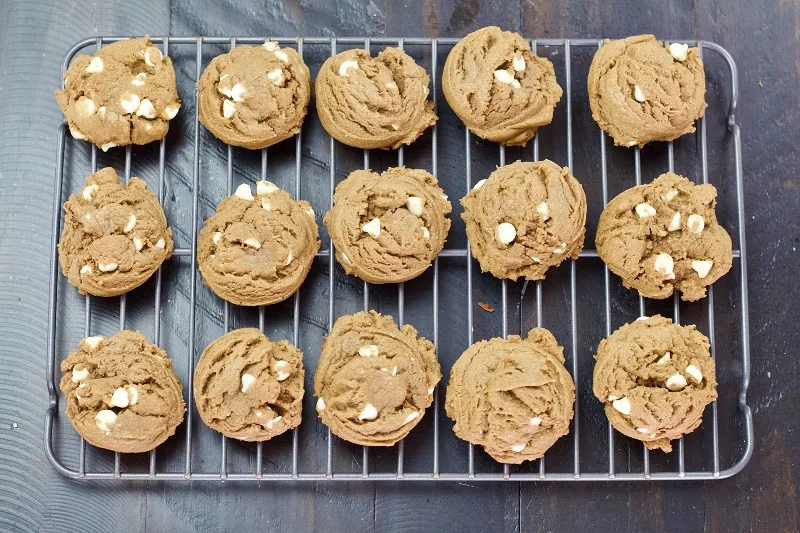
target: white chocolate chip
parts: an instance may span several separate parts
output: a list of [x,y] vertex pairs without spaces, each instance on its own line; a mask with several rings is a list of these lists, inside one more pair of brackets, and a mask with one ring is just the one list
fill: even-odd
[[86,116],[90,116],[94,114],[96,110],[96,106],[93,100],[82,95],[77,101],[75,105],[76,107],[76,111],[81,114]]
[[267,76],[270,81],[276,86],[283,86],[285,82],[285,78],[282,69],[278,68],[268,72]]
[[138,87],[145,85],[146,81],[145,82],[147,74],[143,72],[142,72],[140,73],[139,73],[132,79],[131,84]]
[[69,130],[73,138],[80,140],[84,140],[87,139],[87,136],[71,123],[69,125]]
[[98,114],[103,118],[105,118],[106,111],[106,107],[104,106],[100,106],[98,109]]
[[541,418],[539,417],[532,417],[530,420],[530,424],[533,426],[539,426],[541,423]]
[[223,236],[223,233],[221,232],[215,232],[213,236],[212,235],[212,240],[213,244],[217,245]]
[[667,379],[665,384],[667,388],[671,391],[679,391],[686,387],[687,383],[686,379],[679,373],[675,373]]
[[101,146],[101,150],[106,153],[109,149],[117,146],[117,144],[113,142],[108,142],[110,143],[106,143]]
[[654,269],[660,274],[667,279],[674,279],[675,276],[674,271],[674,260],[668,253],[659,253],[656,257],[654,263]]
[[272,183],[268,181],[262,180],[256,181],[257,195],[260,196],[267,195],[275,192],[279,190],[279,187]]
[[397,374],[398,368],[397,366],[393,366],[391,371],[391,375],[394,376],[398,375]]
[[705,224],[704,218],[698,214],[691,214],[687,219],[687,229],[693,233],[699,234],[703,231]]
[[262,198],[261,200],[262,208],[268,211],[272,210],[271,209],[271,205],[267,199],[266,198]]
[[133,230],[136,224],[137,220],[135,215],[131,213],[129,220],[127,224],[123,229],[123,232],[127,234],[128,233]]
[[316,404],[316,408],[319,412],[320,411],[324,410],[326,406],[325,403],[324,398],[320,397],[317,402]]
[[398,87],[396,83],[394,82],[389,82],[385,84],[385,86],[387,89],[394,90],[398,89]]
[[520,443],[522,444],[516,444],[511,446],[512,451],[517,453],[521,452],[525,449],[526,445],[525,443]]
[[656,365],[661,365],[665,364],[671,360],[671,354],[670,352],[666,352],[665,354],[656,361]]
[[251,247],[257,250],[261,248],[261,242],[254,238],[249,238],[244,240],[243,245]]
[[407,424],[419,417],[419,412],[415,411],[411,411],[406,417],[403,424]]
[[[229,98],[233,97],[232,96],[232,92],[231,87],[226,86],[224,87],[218,85],[217,88],[218,92]],[[224,75],[224,76],[220,78],[220,82],[225,77],[228,75]]]
[[267,40],[262,46],[268,51],[273,52],[279,49],[279,43],[272,41]]
[[150,123],[146,123],[145,126],[145,130],[147,131],[151,131],[152,129],[152,125]]
[[412,215],[419,216],[422,214],[424,202],[422,198],[414,196],[410,196],[407,201],[407,208]]
[[614,409],[621,413],[625,415],[629,415],[631,411],[631,406],[630,402],[626,397],[621,398],[612,401],[612,405]]
[[499,242],[504,245],[508,245],[514,241],[516,237],[516,229],[511,223],[505,222],[498,225],[496,236]]
[[486,183],[487,179],[483,179],[479,181],[473,186],[472,190],[478,190]]
[[648,434],[650,433],[650,429],[645,427],[640,427],[636,429],[638,432],[644,434]]
[[612,394],[611,393],[608,397],[608,401],[612,401],[619,399],[619,396]]
[[96,184],[91,184],[84,188],[82,192],[82,195],[85,200],[90,200],[93,198],[94,194],[99,188],[100,187]]
[[105,272],[110,272],[114,271],[118,268],[117,264],[112,262],[112,263],[103,264],[103,263],[98,264],[98,267],[100,271]]
[[156,248],[164,249],[165,247],[165,242],[163,238],[162,238],[158,240],[155,245]]
[[173,103],[167,105],[162,113],[162,118],[166,118],[167,120],[171,120],[175,118],[181,107],[179,103]]
[[428,390],[428,395],[432,395],[435,389],[435,387],[429,387]]
[[244,373],[241,377],[241,392],[246,393],[256,380],[256,377],[248,373]]
[[360,347],[358,351],[359,355],[363,357],[377,357],[379,354],[379,350],[377,346],[373,344],[369,345],[365,345]]
[[284,417],[280,416],[276,417],[276,418],[269,420],[266,424],[267,429],[271,429],[273,428],[275,424],[279,423],[282,419]]
[[514,76],[506,70],[495,70],[494,73],[494,78],[498,80],[499,82],[512,85],[512,87],[516,88],[520,88],[521,86],[518,80],[516,80]]
[[88,378],[89,374],[89,370],[85,368],[78,369],[76,365],[72,370],[72,375],[71,379],[73,383],[80,382]]
[[304,211],[313,218],[315,218],[315,213],[313,209],[313,208],[310,207]]
[[129,400],[127,391],[119,386],[113,393],[111,398],[110,405],[114,407],[124,408],[129,405]]
[[243,96],[246,92],[246,88],[242,84],[238,83],[231,88],[231,98],[236,102],[244,102]]
[[556,254],[560,254],[565,252],[568,245],[564,242],[562,242],[559,246],[553,249],[553,253]]
[[135,386],[131,385],[126,385],[125,389],[127,393],[129,402],[129,406],[137,405],[138,400],[139,396],[138,394],[138,390]]
[[625,145],[628,147],[632,147],[637,145],[638,144],[637,141],[631,140],[632,141],[628,141]]
[[379,238],[381,230],[380,218],[375,218],[362,226],[362,231],[368,234],[374,238]]
[[287,255],[287,258],[285,262],[285,265],[289,265],[292,261],[294,257],[292,252],[290,250]]
[[157,115],[156,111],[152,103],[149,99],[145,98],[146,99],[142,99],[136,111],[136,116],[141,116],[147,119],[156,119]]
[[640,86],[636,85],[634,87],[634,97],[636,101],[642,103],[646,101],[646,98],[644,93]]
[[358,417],[359,421],[368,420],[373,420],[377,418],[378,413],[376,408],[371,404],[367,403]]
[[542,216],[545,221],[549,218],[549,208],[546,202],[541,202],[537,207],[537,212]]
[[681,216],[680,212],[675,212],[667,229],[670,233],[676,231],[680,229],[680,224]]
[[257,417],[261,417],[263,416],[263,412],[259,410],[260,411],[256,411],[255,414]]
[[148,46],[144,51],[144,55],[145,63],[150,66],[154,67],[161,63],[163,56],[162,52],[157,48],[152,46]]
[[656,215],[656,209],[651,206],[650,204],[646,203],[640,203],[635,206],[635,210],[639,218],[644,218],[651,217]]
[[515,71],[520,72],[525,71],[526,65],[522,52],[518,51],[514,54],[512,61],[512,66]]
[[87,275],[92,273],[92,269],[91,265],[87,264],[86,264],[81,267],[80,272],[81,275]]
[[280,61],[285,64],[289,64],[290,62],[288,54],[283,51],[279,50],[274,52],[275,57]]
[[128,114],[136,112],[139,107],[140,103],[140,99],[138,95],[131,93],[123,95],[120,99],[120,104],[124,111],[124,112]]
[[668,202],[674,199],[679,193],[676,189],[671,189],[661,197],[662,199],[663,200]]
[[222,105],[223,117],[230,120],[236,111],[236,107],[233,101],[225,99]]
[[277,375],[277,380],[280,382],[286,380],[291,374],[290,369],[290,365],[287,361],[283,360],[279,360],[275,362],[274,369]]
[[110,433],[116,421],[117,417],[116,413],[111,410],[104,409],[100,411],[96,414],[95,419],[96,424],[99,429],[106,432],[106,434]]
[[691,263],[692,269],[697,273],[699,278],[702,279],[706,277],[710,271],[713,265],[713,260],[692,260]]
[[381,367],[380,370],[382,372],[388,372],[388,368],[386,367]]
[[344,263],[350,265],[352,264],[349,258],[345,253],[340,253],[341,257]]
[[96,336],[93,336],[84,338],[84,340],[89,346],[91,350],[94,350],[104,338],[104,336],[100,335]]
[[244,183],[238,186],[234,194],[241,199],[250,201],[254,200],[252,193],[251,188],[249,184]]
[[642,321],[647,320],[650,318],[646,316],[641,316],[637,318],[636,321]]
[[104,63],[102,57],[93,57],[88,65],[85,70],[90,73],[99,73],[103,72],[104,68]]
[[703,378],[702,372],[697,366],[693,365],[688,365],[685,370],[686,374],[688,374],[695,382],[700,383],[702,382]]
[[430,239],[430,232],[427,227],[424,227],[423,225],[422,229],[423,235],[426,241]]
[[688,44],[678,43],[671,43],[668,48],[669,52],[674,59],[678,61],[682,62],[686,61],[687,57],[688,49]]
[[357,69],[359,68],[358,64],[356,60],[349,60],[342,62],[338,70],[339,76],[344,77],[350,77],[350,69]]

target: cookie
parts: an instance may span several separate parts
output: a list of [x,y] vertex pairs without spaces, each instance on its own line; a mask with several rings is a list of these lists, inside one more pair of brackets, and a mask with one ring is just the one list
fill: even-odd
[[76,431],[88,442],[96,447],[124,453],[138,453],[152,450],[174,434],[177,426],[183,421],[185,409],[181,385],[165,352],[156,345],[149,344],[140,332],[124,330],[110,337],[96,336],[82,339],[77,350],[72,351],[60,365],[64,373],[59,386],[67,401],[66,414]]
[[668,453],[672,449],[670,441],[689,433],[699,426],[704,409],[717,397],[716,388],[715,364],[709,353],[710,341],[692,325],[684,326],[673,324],[670,319],[655,315],[623,326],[599,343],[593,375],[593,394],[605,405],[605,413],[615,429],[631,438],[643,441],[649,449],[660,449]]
[[204,71],[199,82],[199,119],[212,134],[225,143],[251,149],[266,148],[298,133],[305,117],[310,96],[310,76],[308,68],[299,54],[293,48],[280,48],[277,42],[268,41],[262,46],[237,46],[227,53],[215,57]]
[[88,140],[105,151],[112,147],[134,144],[140,145],[163,139],[167,134],[169,123],[178,113],[181,103],[177,92],[175,74],[170,58],[163,56],[161,51],[150,43],[149,37],[116,41],[104,47],[91,56],[79,55],[73,60],[64,77],[64,89],[55,90],[56,101],[69,124],[69,130],[74,138]]
[[451,205],[434,176],[423,170],[393,167],[380,174],[367,170],[355,170],[335,188],[332,210],[326,213],[323,220],[333,241],[337,260],[347,273],[376,284],[401,282],[414,278],[426,270],[443,247],[450,227],[450,221],[446,216],[451,210]]
[[316,407],[320,419],[337,436],[352,443],[370,446],[391,446],[406,436],[420,420],[432,402],[434,388],[442,378],[433,343],[419,336],[415,328],[407,324],[399,329],[392,318],[370,311],[340,317],[324,341],[314,380],[314,391],[318,399]]
[[672,295],[674,290],[680,290],[684,301],[695,301],[706,296],[706,288],[730,270],[732,263],[732,243],[729,234],[718,222],[715,215],[716,189],[711,184],[695,185],[685,177],[669,172],[659,176],[653,182],[628,189],[610,201],[600,216],[596,237],[597,252],[610,270],[622,278],[625,287],[637,289],[642,296],[661,300]]
[[315,83],[317,112],[324,128],[330,135],[343,144],[364,149],[381,148],[385,149],[396,148],[414,141],[437,120],[433,102],[427,99],[429,92],[429,77],[423,68],[417,65],[412,58],[400,49],[388,47],[373,58],[367,50],[355,49],[342,52],[327,59],[320,69]]
[[114,168],[106,167],[87,177],[80,194],[72,194],[64,205],[65,217],[58,249],[62,272],[81,294],[107,297],[123,294],[141,285],[157,270],[164,260],[170,258],[173,248],[172,232],[156,196],[147,190],[146,182],[133,176],[127,185],[122,185]]
[[508,145],[525,145],[535,134],[536,130],[552,121],[554,109],[562,96],[562,90],[557,82],[552,62],[534,55],[527,41],[518,34],[492,26],[483,28],[468,35],[458,42],[447,57],[443,70],[442,87],[446,99],[451,108],[470,130],[482,138]]
[[674,43],[665,47],[651,35],[638,35],[619,40],[607,40],[594,56],[588,75],[588,95],[593,118],[604,131],[611,135],[616,145],[629,147],[655,141],[670,141],[695,130],[694,122],[702,116],[707,105],[705,101],[705,76],[703,64],[697,48],[688,48],[686,44]]
[[569,258],[577,259],[583,245],[585,236],[586,198],[582,187],[566,167],[560,167],[549,159],[538,162],[518,162],[496,169],[487,179],[479,181],[461,202],[465,210],[461,215],[465,223],[472,254],[479,262],[483,272],[489,272],[497,278],[516,280],[519,276],[531,280],[544,279],[547,270]]
[[296,427],[301,423],[301,415],[305,373],[302,362],[303,353],[287,341],[272,342],[256,328],[235,329],[213,341],[204,351],[196,367],[194,377],[194,397],[198,412],[207,425],[228,437],[246,441],[265,441]]
[[516,464],[540,458],[559,438],[569,433],[575,398],[575,388],[572,378],[565,368],[563,349],[548,330],[539,327],[530,331],[526,339],[510,334],[507,339],[497,338],[472,344],[453,365],[446,393],[446,413],[455,423],[453,430],[459,438],[483,447],[498,462]]
[[307,275],[320,245],[318,230],[314,212],[309,203],[303,200],[293,200],[288,193],[267,181],[258,181],[255,197],[249,184],[241,184],[232,195],[222,200],[213,216],[207,220],[198,238],[197,258],[200,271],[206,284],[221,298],[237,305],[248,306],[270,305],[285,300],[297,290]]

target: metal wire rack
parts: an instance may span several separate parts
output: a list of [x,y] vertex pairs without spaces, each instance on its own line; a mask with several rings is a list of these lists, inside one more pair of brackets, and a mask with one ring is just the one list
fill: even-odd
[[[725,364],[736,367],[735,379],[720,382],[720,386],[729,388],[734,398],[735,412],[722,412],[714,401],[699,432],[710,433],[711,461],[703,461],[703,468],[687,469],[686,458],[692,455],[682,438],[678,443],[676,468],[653,470],[648,450],[641,446],[642,468],[632,465],[633,448],[628,440],[628,460],[617,460],[621,445],[611,425],[605,419],[585,420],[579,409],[593,399],[582,401],[580,393],[591,388],[577,387],[572,433],[562,440],[571,451],[559,469],[552,469],[544,457],[526,469],[504,465],[483,471],[477,466],[479,450],[462,442],[460,449],[467,453],[466,468],[453,467],[441,454],[443,382],[438,386],[430,412],[432,439],[430,469],[409,471],[405,442],[396,445],[396,469],[376,472],[370,468],[370,449],[362,446],[359,471],[340,471],[334,461],[334,445],[349,446],[323,430],[312,409],[304,409],[303,425],[318,425],[320,437],[325,439],[324,459],[311,471],[299,466],[302,443],[298,428],[291,432],[291,456],[284,471],[265,472],[264,464],[270,460],[261,442],[248,452],[255,457],[248,471],[229,471],[230,441],[219,434],[219,469],[196,469],[193,452],[199,445],[198,429],[193,427],[193,370],[202,347],[196,347],[197,322],[204,318],[197,313],[196,237],[198,232],[201,173],[201,128],[195,111],[190,127],[193,133],[192,165],[181,170],[191,176],[191,247],[176,248],[173,256],[191,259],[187,350],[183,353],[169,352],[176,366],[185,364],[188,412],[184,423],[182,460],[161,469],[157,458],[164,446],[150,452],[143,471],[130,471],[122,466],[126,456],[113,453],[113,467],[94,470],[87,468],[87,444],[80,438],[76,459],[59,451],[59,413],[58,365],[72,345],[57,346],[59,322],[65,319],[58,312],[59,276],[56,245],[62,224],[61,207],[65,184],[65,156],[68,148],[85,149],[85,143],[72,143],[65,123],[58,129],[48,327],[47,379],[50,403],[45,416],[45,451],[52,465],[63,475],[76,479],[199,480],[263,481],[268,480],[495,480],[516,481],[712,479],[730,477],[745,467],[753,452],[752,413],[745,400],[749,381],[749,328],[740,129],[735,118],[738,95],[737,67],[729,53],[717,44],[703,41],[682,41],[698,47],[701,57],[709,51],[719,56],[726,67],[728,103],[725,120],[728,130],[723,140],[733,152],[732,177],[736,205],[735,222],[734,278],[728,301],[736,299],[734,320],[738,327],[737,354],[726,353]],[[579,261],[602,271],[603,316],[606,336],[612,332],[612,279],[594,250],[586,249],[569,266],[569,340],[565,343],[568,365],[576,384],[588,382],[588,377],[579,375],[579,358],[592,356],[579,348],[577,265]],[[453,46],[458,39],[399,38],[271,38],[283,45],[294,46],[303,57],[305,45],[328,46],[327,54],[337,54],[337,46],[410,45],[423,48],[431,66],[432,97],[437,104],[437,74],[444,56],[439,49]],[[548,49],[555,61],[562,55],[565,117],[566,164],[573,169],[573,74],[573,49],[598,49],[602,39],[541,39],[530,41],[533,51]],[[439,329],[440,285],[440,260],[464,261],[466,283],[467,343],[472,345],[474,324],[473,263],[468,242],[465,248],[445,248],[433,265],[431,296],[434,344],[440,349]],[[150,39],[167,55],[178,46],[193,52],[196,63],[194,82],[198,81],[203,68],[204,45],[263,44],[264,37],[165,37]],[[335,320],[336,285],[332,243],[328,238],[328,247],[318,252],[318,261],[327,263],[328,330]],[[696,149],[700,182],[709,183],[707,128],[709,110],[698,126]],[[600,154],[599,168],[603,206],[609,201],[608,144],[604,131],[598,135]],[[162,268],[155,274],[153,342],[159,343],[162,335]],[[713,357],[717,357],[714,287],[710,287],[707,299],[697,305],[704,308]],[[294,197],[300,197],[304,154],[302,133],[294,138]],[[439,144],[460,142],[451,137],[442,138],[435,125],[429,135],[431,173],[439,173]],[[80,41],[66,53],[61,75],[77,53],[124,37],[98,37]],[[168,153],[165,139],[158,147],[158,179],[155,193],[163,204]],[[731,451],[723,465],[720,450],[720,420],[734,419]],[[300,345],[302,288],[292,297],[292,343]],[[466,192],[472,187],[473,144],[476,139],[465,129],[464,144]],[[503,337],[509,334],[509,282],[501,282],[501,320]],[[535,326],[543,326],[543,281],[533,283]],[[331,194],[337,178],[336,140],[329,138],[329,185]],[[397,321],[402,325],[405,320],[406,284],[397,284]],[[83,336],[92,334],[92,307],[97,300],[85,296]],[[589,465],[583,454],[607,446],[605,466]],[[227,195],[232,194],[234,177],[234,149],[227,147]],[[582,430],[601,435],[602,424],[607,424],[607,442],[581,440]],[[636,184],[642,183],[641,153],[638,147],[632,149]],[[119,329],[126,327],[127,295],[119,297]],[[125,148],[123,179],[131,177],[132,146]],[[268,149],[261,150],[260,180],[268,176]],[[224,301],[223,330],[231,330],[231,305]],[[671,305],[674,322],[680,322],[681,307],[676,293]],[[667,169],[675,167],[675,149],[671,141],[667,148]],[[532,141],[532,160],[540,159],[540,134]],[[98,149],[90,147],[91,172],[98,170]],[[363,308],[370,309],[370,285],[363,283]],[[268,310],[258,308],[258,326],[264,331]],[[506,163],[506,147],[499,146],[498,165]],[[404,165],[405,149],[396,150],[397,165]],[[370,151],[363,151],[363,168],[370,168]],[[645,315],[645,300],[639,296],[639,314]]]

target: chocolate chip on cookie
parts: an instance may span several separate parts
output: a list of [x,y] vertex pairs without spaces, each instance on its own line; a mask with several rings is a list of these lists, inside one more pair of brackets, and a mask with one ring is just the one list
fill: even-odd
[[388,149],[411,143],[437,121],[433,102],[427,99],[429,91],[429,77],[423,68],[417,65],[412,58],[400,49],[388,47],[373,58],[367,50],[355,49],[342,52],[326,60],[320,69],[315,83],[317,112],[326,131],[337,140],[347,145],[363,149],[380,148]]
[[105,151],[112,147],[133,144],[139,145],[162,139],[167,133],[170,120],[176,116],[181,106],[176,87],[175,73],[170,58],[163,56],[161,51],[150,43],[149,37],[135,39],[117,41],[102,48],[93,55],[79,55],[72,62],[65,75],[63,89],[55,90],[56,100],[69,124],[69,130],[75,139],[87,139]]
[[552,120],[554,109],[562,95],[562,89],[557,83],[553,66],[551,62],[532,53],[529,44],[518,34],[492,26],[480,29],[468,35],[458,42],[448,56],[444,66],[442,81],[442,88],[449,105],[468,128],[480,137],[508,145],[525,145],[535,134],[538,127],[549,124]]

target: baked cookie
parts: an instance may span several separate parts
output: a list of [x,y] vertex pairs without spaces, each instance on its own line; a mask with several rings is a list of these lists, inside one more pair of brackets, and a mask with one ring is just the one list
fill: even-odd
[[637,289],[642,296],[657,299],[670,297],[675,289],[680,290],[684,301],[695,301],[706,296],[706,287],[728,272],[732,265],[732,242],[727,232],[717,221],[715,213],[716,189],[711,184],[695,185],[685,177],[669,172],[659,176],[653,182],[628,189],[610,201],[600,216],[596,237],[597,252],[610,270],[622,278],[625,287]]
[[660,449],[668,453],[672,449],[670,441],[689,433],[698,427],[705,407],[717,397],[716,389],[715,364],[709,353],[710,341],[692,325],[684,326],[673,324],[670,319],[656,315],[652,317],[643,317],[632,323],[624,325],[599,343],[593,377],[593,394],[605,405],[605,413],[615,429],[632,438],[643,441],[649,449]]
[[134,144],[141,145],[165,138],[169,127],[169,121],[177,115],[181,103],[177,93],[175,74],[170,58],[163,56],[161,51],[150,43],[149,37],[116,41],[104,47],[91,56],[79,55],[73,60],[64,77],[64,89],[55,90],[56,100],[69,124],[69,130],[75,139],[87,139],[105,151],[112,147]]
[[332,209],[326,213],[323,220],[333,240],[337,260],[347,272],[371,283],[398,283],[416,277],[426,270],[443,247],[450,227],[450,221],[446,216],[451,210],[451,205],[434,176],[423,170],[393,167],[380,174],[367,170],[356,170],[336,186]]
[[551,62],[532,53],[529,44],[518,34],[493,26],[483,28],[466,36],[456,44],[446,59],[442,79],[442,88],[448,104],[469,129],[482,138],[508,145],[525,145],[534,135],[538,128],[551,122],[555,106],[561,100],[562,90],[556,80],[555,72]]
[[154,193],[148,191],[146,182],[133,176],[127,185],[122,185],[114,168],[106,167],[87,177],[80,194],[73,194],[64,205],[65,217],[58,249],[62,271],[72,285],[76,286],[81,294],[107,297],[123,294],[141,285],[157,270],[164,260],[170,258],[173,248],[172,232],[168,226],[163,210]]
[[302,400],[304,392],[304,373],[301,351],[285,340],[276,342],[271,341],[256,328],[235,329],[213,341],[204,351],[196,367],[194,377],[194,397],[198,412],[207,425],[228,437],[246,441],[265,441],[296,427],[301,423]]
[[338,319],[323,344],[314,380],[314,391],[318,399],[316,406],[317,412],[323,423],[337,436],[352,443],[370,446],[391,446],[405,437],[420,420],[432,402],[434,388],[442,378],[433,343],[417,335],[417,330],[408,324],[399,329],[392,318],[371,311],[342,316]]
[[149,344],[140,332],[124,330],[110,337],[95,336],[82,339],[77,350],[72,351],[60,365],[64,373],[59,386],[67,401],[66,414],[76,431],[88,442],[96,447],[124,453],[138,453],[152,450],[174,434],[177,426],[183,421],[185,409],[181,385],[165,352],[156,345]]
[[695,132],[694,122],[702,116],[707,105],[705,101],[705,77],[703,64],[697,49],[676,42],[665,47],[651,35],[640,35],[612,41],[607,39],[594,56],[588,75],[588,95],[593,118],[601,128],[612,136],[617,146],[643,146],[650,141],[671,141],[686,133]]
[[585,236],[586,198],[582,187],[566,167],[560,167],[549,159],[538,162],[517,162],[497,169],[486,179],[479,181],[461,202],[464,209],[462,215],[473,255],[479,262],[483,272],[491,272],[496,278],[516,280],[520,276],[530,280],[544,279],[547,270],[568,258],[577,259],[583,245]]
[[355,49],[342,52],[327,59],[320,69],[315,83],[317,112],[324,128],[335,139],[349,146],[366,149],[379,148],[388,149],[411,143],[437,121],[433,102],[427,99],[429,92],[429,77],[423,68],[417,65],[412,58],[400,49],[388,47],[373,58],[367,50]]
[[473,344],[461,355],[452,368],[446,395],[446,413],[455,423],[453,430],[459,438],[483,447],[498,462],[516,464],[540,458],[562,436],[568,434],[575,398],[574,382],[564,366],[563,349],[547,329],[535,328],[529,332],[526,339],[510,334],[507,339],[497,338]]
[[299,54],[293,48],[280,48],[277,42],[268,41],[262,46],[237,46],[227,53],[215,57],[204,71],[199,82],[199,119],[212,134],[225,143],[251,149],[266,148],[298,133],[305,117],[310,96],[310,76],[308,68]]
[[214,215],[207,220],[198,238],[197,258],[200,271],[206,284],[221,298],[237,305],[248,306],[270,305],[285,300],[297,290],[307,275],[320,245],[314,211],[306,200],[293,200],[289,194],[269,181],[257,181],[255,197],[249,184],[241,184],[233,194],[220,202]]

